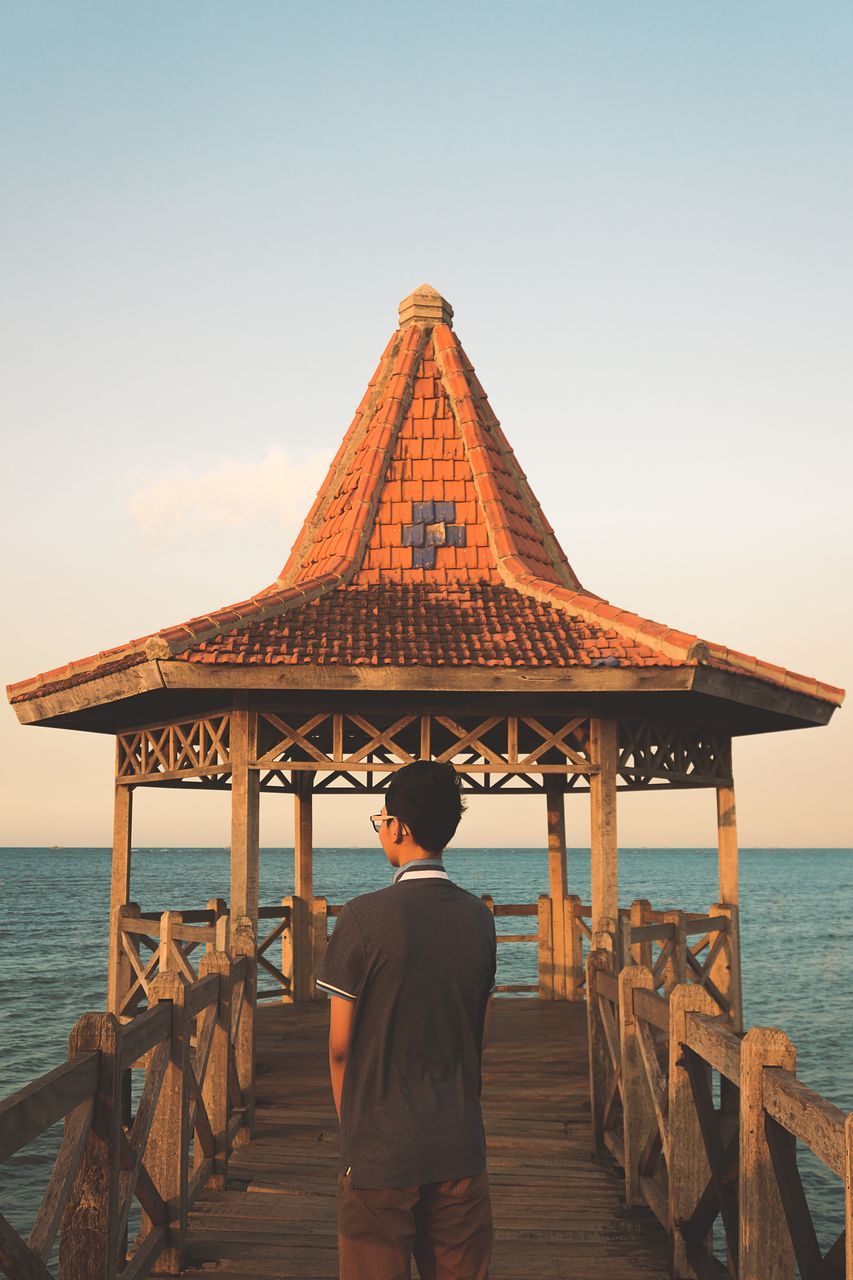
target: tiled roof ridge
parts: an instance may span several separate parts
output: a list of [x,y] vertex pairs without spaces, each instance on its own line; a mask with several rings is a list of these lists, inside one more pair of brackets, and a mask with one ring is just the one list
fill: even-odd
[[502,460],[509,469],[532,522],[552,563],[557,579],[565,586],[582,591],[580,583],[539,503],[536,498],[479,380],[457,336],[448,325],[435,325],[433,336],[437,362],[471,463],[476,488],[491,532],[499,571],[505,558],[515,555],[524,561],[524,554],[517,546],[512,523],[494,480],[487,437],[491,437]]

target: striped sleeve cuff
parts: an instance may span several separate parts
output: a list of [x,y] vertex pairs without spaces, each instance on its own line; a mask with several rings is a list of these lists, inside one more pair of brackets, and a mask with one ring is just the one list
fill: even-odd
[[326,991],[333,996],[339,997],[352,1002],[357,1002],[357,996],[338,988],[327,982],[317,979],[315,985],[320,988]]

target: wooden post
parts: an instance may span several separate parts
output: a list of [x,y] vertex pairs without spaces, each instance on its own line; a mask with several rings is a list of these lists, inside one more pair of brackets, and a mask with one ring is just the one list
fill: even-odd
[[622,1083],[624,1163],[626,1202],[628,1206],[644,1203],[639,1183],[639,1168],[641,1156],[655,1117],[653,1105],[649,1093],[638,1037],[637,1024],[633,1009],[633,991],[638,988],[654,991],[654,982],[650,970],[644,967],[630,966],[622,969],[618,976],[619,990],[619,1015]]
[[98,1082],[92,1121],[62,1218],[60,1231],[59,1280],[114,1280],[116,1264],[111,1245],[113,1227],[117,1213],[121,1097],[118,1046],[119,1024],[111,1013],[86,1013],[78,1020],[69,1037],[68,1055],[70,1059],[81,1053],[96,1051],[100,1053]]
[[252,920],[245,916],[234,919],[231,936],[231,953],[234,960],[244,955],[250,959],[249,975],[246,981],[239,1024],[234,1043],[234,1059],[238,1085],[245,1108],[244,1122],[234,1137],[234,1146],[241,1146],[250,1143],[254,1128],[255,1100],[255,1019],[257,972],[255,929]]
[[540,895],[537,900],[538,912],[538,994],[540,999],[554,999],[554,976],[553,959],[554,955],[553,934],[553,902],[549,895]]
[[720,901],[728,905],[737,905],[739,901],[738,856],[738,843],[736,821],[735,791],[733,786],[716,787],[717,830]]
[[[199,969],[200,978],[214,973],[220,975],[218,1003],[206,1012],[206,1017],[214,1016],[215,1021],[206,1070],[201,1088],[202,1098],[214,1138],[215,1148],[213,1171],[205,1185],[212,1190],[222,1190],[225,1184],[229,1143],[228,1134],[228,1085],[231,1008],[231,958],[220,951],[209,951],[201,958]],[[203,1162],[204,1156],[196,1139],[195,1161],[196,1167]]]
[[289,911],[288,921],[281,935],[282,951],[282,973],[290,982],[289,990],[282,992],[282,1003],[294,1003],[295,981],[294,971],[296,963],[296,958],[293,938],[294,904],[294,895],[287,895],[281,899],[282,907]]
[[[312,909],[313,964],[312,972],[315,978],[319,972],[325,955],[328,937],[328,920],[327,901],[325,897],[313,898]],[[318,1000],[326,1000],[326,994],[314,984],[313,999]]]
[[[727,921],[726,942],[711,967],[710,978],[721,993],[729,1000],[731,1029],[736,1032],[743,1031],[742,990],[739,936],[739,908],[735,905],[722,904],[718,903],[711,907],[708,915],[725,917]],[[712,935],[711,945],[715,942]]]
[[[649,899],[635,899],[632,903],[630,909],[630,928],[641,927],[647,923],[652,908]],[[634,965],[652,968],[652,945],[650,941],[631,943],[631,958]]]
[[130,988],[133,978],[132,968],[122,942],[122,923],[127,918],[140,918],[141,912],[137,903],[118,904],[112,909],[108,969],[108,988],[107,1005],[108,1011],[118,1016],[121,1005]]
[[294,796],[294,913],[293,922],[294,972],[294,1000],[301,1001],[313,999],[314,986],[312,901],[313,903],[313,781],[310,774],[297,772]]
[[222,898],[214,898],[207,901],[207,909],[215,914],[213,924],[215,931],[215,942],[206,944],[206,952],[218,951],[227,953],[228,947],[228,927],[229,923],[227,902]]
[[244,706],[234,708],[230,716],[230,749],[232,764],[231,818],[231,919],[247,915],[256,926],[259,894],[259,771],[251,766],[257,755],[257,713]]
[[581,904],[579,895],[569,895],[567,899],[566,918],[568,967],[566,989],[567,999],[575,1002],[583,1000],[583,935],[579,923]]
[[796,1050],[785,1034],[776,1028],[752,1028],[741,1042],[740,1067],[740,1110],[739,1199],[740,1215],[739,1280],[792,1280],[795,1273],[793,1250],[765,1132],[764,1068],[777,1067],[793,1072],[796,1068]]
[[593,932],[602,930],[601,920],[605,918],[613,922],[614,929],[618,914],[618,861],[616,787],[617,775],[617,721],[594,716],[591,721],[590,748],[593,761],[600,769],[590,776],[591,856],[591,882],[592,928]]
[[[157,1190],[171,1212],[167,1243],[152,1269],[159,1274],[179,1275],[181,1271],[187,1224],[188,1155],[189,1142],[188,1123],[189,1116],[187,1068],[189,1045],[189,1027],[185,1006],[187,981],[180,973],[161,971],[152,982],[148,999],[151,1007],[163,1001],[171,1001],[172,1013],[170,1061],[163,1079],[145,1152],[145,1166]],[[143,1234],[153,1227],[143,1212]]]
[[[609,1057],[606,1038],[598,1008],[598,997],[595,992],[595,973],[600,969],[612,974],[615,969],[614,957],[609,947],[592,947],[587,958],[587,1011],[591,1117],[592,1127],[592,1145],[594,1154],[601,1154],[604,1150],[603,1127],[603,1112],[606,1093]],[[607,943],[609,934],[596,940]]]
[[716,1016],[719,1012],[715,1003],[703,988],[687,983],[674,987],[669,1000],[669,1057],[668,1102],[669,1146],[668,1170],[670,1231],[672,1239],[672,1276],[693,1278],[695,1274],[687,1260],[686,1245],[679,1229],[679,1225],[689,1220],[710,1177],[710,1171],[689,1077],[683,1058],[687,1014],[695,1012]]
[[673,926],[674,934],[670,956],[664,968],[664,991],[666,995],[670,995],[676,986],[688,982],[686,955],[685,913],[680,910],[662,912],[663,922]]
[[123,977],[129,978],[129,963],[121,947],[121,940],[115,929],[117,907],[128,905],[130,894],[133,789],[130,785],[114,783],[114,812],[110,902],[110,938],[109,943],[107,1008],[115,1010],[115,1000]]
[[558,784],[546,783],[548,848],[549,888],[552,907],[552,926],[551,931],[553,954],[552,964],[553,978],[553,999],[567,999],[567,972],[569,961],[567,950],[567,904],[568,886],[564,795]]

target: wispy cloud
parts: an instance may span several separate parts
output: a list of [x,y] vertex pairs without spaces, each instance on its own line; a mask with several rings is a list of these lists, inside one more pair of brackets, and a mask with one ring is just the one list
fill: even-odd
[[195,472],[185,467],[177,468],[137,491],[130,500],[129,507],[143,538],[152,544],[170,539],[183,530],[191,530],[196,534],[226,527],[243,527],[273,521],[277,529],[294,534],[312,503],[330,462],[329,451],[316,451],[298,459],[278,447],[272,447],[263,458],[256,461],[223,460],[207,470]]

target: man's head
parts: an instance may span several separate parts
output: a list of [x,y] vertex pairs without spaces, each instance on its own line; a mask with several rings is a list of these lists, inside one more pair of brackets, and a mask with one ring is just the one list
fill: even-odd
[[393,820],[380,822],[379,833],[383,849],[391,865],[398,866],[413,858],[424,855],[439,856],[456,831],[464,808],[458,776],[451,765],[430,761],[418,761],[394,773],[388,787],[382,814]]

